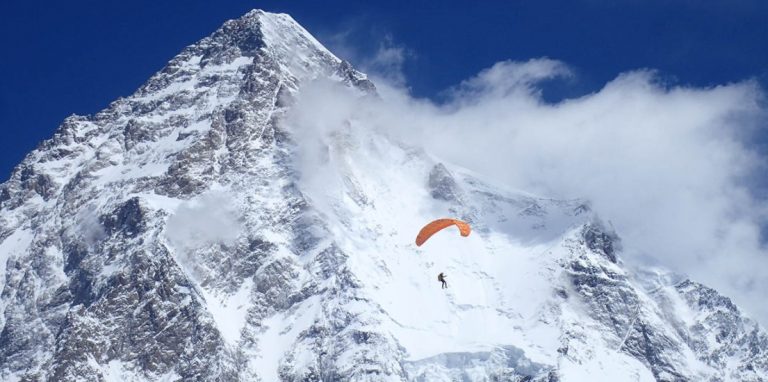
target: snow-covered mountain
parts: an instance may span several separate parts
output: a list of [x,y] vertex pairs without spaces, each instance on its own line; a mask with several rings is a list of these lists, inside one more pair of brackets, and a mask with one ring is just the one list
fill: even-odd
[[[402,381],[768,381],[768,335],[723,295],[691,280],[656,269],[630,269],[622,262],[619,236],[596,216],[584,200],[552,200],[506,189],[365,125],[363,120],[347,119],[321,135],[287,117],[307,85],[321,79],[348,87],[360,97],[377,97],[374,85],[346,62],[337,58],[287,15],[252,11],[183,51],[135,93],[93,116],[67,118],[53,137],[27,156],[0,189],[0,375],[2,381]],[[412,242],[422,224],[445,215],[470,221],[475,231],[467,239],[447,230],[418,249]],[[436,274],[446,272],[449,288],[441,291]],[[309,136],[316,150],[308,153],[298,141]]]

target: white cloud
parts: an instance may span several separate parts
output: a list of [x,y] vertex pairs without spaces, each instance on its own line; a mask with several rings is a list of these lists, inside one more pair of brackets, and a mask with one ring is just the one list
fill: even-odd
[[78,235],[82,238],[89,249],[94,249],[107,235],[103,227],[99,221],[98,213],[96,211],[95,207],[91,205],[87,205],[78,212],[75,217],[75,226],[66,230],[71,235]]
[[507,61],[497,63],[491,67],[482,71],[476,76],[464,81],[451,92],[453,101],[465,105],[476,105],[495,98],[508,98],[516,92],[521,96],[539,94],[536,85],[542,81],[562,77],[568,77],[572,75],[571,71],[561,62],[549,59],[538,59],[522,63]]
[[403,46],[396,45],[390,35],[383,39],[372,58],[363,59],[360,65],[360,69],[372,76],[375,80],[386,81],[393,85],[402,86],[406,86],[406,80],[402,70],[407,58],[415,56],[414,54]]
[[210,192],[190,201],[186,202],[179,206],[173,215],[169,217],[165,230],[165,234],[170,243],[179,250],[192,250],[216,243],[230,244],[236,240],[242,229],[241,224],[232,205],[232,199],[222,192]]
[[[338,56],[353,63],[355,67],[377,81],[385,81],[391,85],[405,86],[404,66],[408,60],[416,58],[415,52],[402,45],[396,43],[391,34],[385,33],[377,33],[371,30],[370,22],[363,19],[350,20],[345,29],[321,38],[331,50]],[[368,39],[380,41],[377,46],[366,47],[365,53],[356,48],[349,42],[361,35],[368,35]]]
[[[308,113],[296,112],[291,118],[304,118],[306,123],[326,125],[312,136],[306,135],[306,142],[320,142],[347,119],[358,120],[444,159],[483,174],[510,187],[562,198],[586,197],[603,218],[613,223],[628,249],[623,258],[633,263],[650,258],[676,271],[686,273],[732,297],[749,311],[768,322],[768,308],[764,305],[768,292],[768,257],[760,240],[760,222],[765,222],[766,210],[750,188],[765,167],[765,159],[751,150],[750,139],[765,132],[766,112],[760,87],[749,81],[709,88],[669,86],[659,82],[651,71],[637,71],[623,74],[594,93],[552,104],[541,101],[539,81],[572,75],[565,64],[547,58],[525,62],[501,62],[458,85],[449,92],[450,100],[442,105],[412,98],[395,76],[395,83],[377,82],[381,98],[362,97],[330,84],[311,85],[300,106]],[[321,156],[323,144],[318,144],[305,155]]]

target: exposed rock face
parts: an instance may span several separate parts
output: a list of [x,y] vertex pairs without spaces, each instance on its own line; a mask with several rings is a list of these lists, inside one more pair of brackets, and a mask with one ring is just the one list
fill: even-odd
[[[559,201],[500,190],[367,128],[364,121],[349,120],[320,142],[330,154],[309,172],[296,168],[297,135],[305,133],[285,118],[306,85],[319,78],[342,84],[361,96],[376,92],[373,84],[346,62],[336,58],[288,16],[253,11],[182,51],[135,93],[91,117],[67,117],[51,139],[29,154],[0,189],[0,380],[63,381],[87,380],[316,381],[366,380],[569,381],[602,374],[618,380],[763,381],[768,373],[768,335],[726,298],[700,284],[659,271],[629,271],[622,262],[618,235],[602,226],[584,201]],[[442,213],[472,221],[474,234],[465,239],[445,231],[418,250],[410,244],[420,223]],[[449,289],[442,292],[433,277],[442,270],[448,274]],[[306,186],[311,176],[319,177],[323,189]]]
[[432,197],[436,199],[443,200],[448,202],[461,203],[461,197],[459,193],[459,188],[453,177],[447,169],[442,163],[437,163],[432,169],[429,174],[428,184]]

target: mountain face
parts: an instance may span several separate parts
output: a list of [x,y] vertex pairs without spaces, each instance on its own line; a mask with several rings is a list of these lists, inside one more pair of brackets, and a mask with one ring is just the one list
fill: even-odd
[[[360,97],[376,97],[375,86],[346,62],[335,57],[287,15],[253,11],[185,49],[135,93],[91,117],[69,116],[51,139],[27,156],[0,190],[0,381],[481,381],[768,381],[768,335],[724,296],[692,280],[657,269],[631,269],[622,262],[620,237],[596,216],[585,201],[551,199],[509,191],[351,119],[323,134],[312,134],[287,117],[309,84],[325,80],[348,88]],[[445,215],[469,220],[475,230],[467,239],[446,230],[418,249],[412,242],[422,224]],[[309,135],[318,155],[308,155],[298,142]],[[442,290],[435,276],[445,271],[449,288]]]

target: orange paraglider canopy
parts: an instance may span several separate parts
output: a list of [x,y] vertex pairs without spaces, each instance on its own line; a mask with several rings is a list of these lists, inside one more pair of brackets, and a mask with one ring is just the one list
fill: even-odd
[[433,235],[437,232],[443,229],[453,225],[457,226],[459,228],[461,236],[467,237],[471,231],[469,224],[463,221],[455,219],[446,218],[444,219],[438,219],[431,222],[424,226],[419,232],[416,238],[416,245],[421,246],[425,242]]

